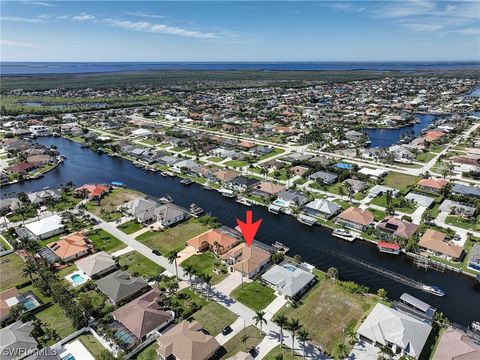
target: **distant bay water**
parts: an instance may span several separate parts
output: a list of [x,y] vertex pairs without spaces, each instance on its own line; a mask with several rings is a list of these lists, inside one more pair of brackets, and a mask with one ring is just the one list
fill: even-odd
[[252,70],[275,71],[312,71],[316,70],[359,71],[363,70],[378,71],[408,71],[431,70],[480,70],[480,61],[467,61],[463,62],[0,62],[0,75],[66,74],[89,73],[120,72],[154,70]]

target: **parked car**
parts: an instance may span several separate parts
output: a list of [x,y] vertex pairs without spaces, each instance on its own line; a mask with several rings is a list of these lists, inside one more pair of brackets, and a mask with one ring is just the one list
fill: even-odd
[[158,256],[161,256],[161,254],[158,250],[154,249],[153,251],[152,249],[152,253]]
[[250,349],[249,353],[252,357],[256,358],[254,357],[258,356],[259,352],[259,349],[255,347],[251,349]]
[[225,335],[223,336],[227,335],[233,331],[233,330],[230,326],[226,326],[222,331],[222,335]]

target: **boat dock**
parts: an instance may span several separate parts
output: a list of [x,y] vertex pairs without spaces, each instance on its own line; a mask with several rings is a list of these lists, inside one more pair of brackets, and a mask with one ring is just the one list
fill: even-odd
[[443,273],[446,269],[448,265],[437,262],[425,257],[413,254],[408,254],[413,257],[413,262],[417,269],[423,269],[426,271],[430,270],[430,269],[441,272]]

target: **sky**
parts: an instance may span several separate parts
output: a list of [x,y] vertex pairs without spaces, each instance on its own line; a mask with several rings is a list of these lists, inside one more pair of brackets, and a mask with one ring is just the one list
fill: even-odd
[[1,61],[247,61],[417,61],[480,60],[480,1],[439,1],[415,0],[367,2],[357,1],[168,1],[2,1],[0,2],[1,40]]

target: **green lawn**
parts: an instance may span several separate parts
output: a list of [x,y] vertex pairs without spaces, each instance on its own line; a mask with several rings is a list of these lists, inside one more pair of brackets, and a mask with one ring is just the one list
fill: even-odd
[[416,156],[416,160],[422,162],[427,162],[434,158],[436,155],[435,153],[429,152],[421,152]]
[[72,264],[62,269],[57,272],[57,276],[60,278],[63,278],[68,275],[78,270],[78,267],[74,264]]
[[216,284],[220,282],[225,279],[228,275],[228,269],[220,260],[216,258],[214,254],[208,251],[198,255],[191,256],[182,262],[181,266],[184,267],[188,265],[192,265],[194,269],[200,273],[209,274],[212,276],[212,284]]
[[338,205],[342,207],[343,210],[345,210],[352,206],[348,201],[341,200],[337,199],[336,198],[333,202],[337,203]]
[[372,208],[368,208],[368,211],[372,213],[374,215],[375,221],[380,221],[384,219],[386,215],[386,212],[376,209]]
[[144,277],[149,278],[157,275],[163,272],[166,269],[162,268],[162,267],[136,251],[132,251],[118,257],[119,264],[122,268],[126,266],[128,271],[133,274],[137,274]]
[[158,345],[157,341],[154,341],[154,342],[144,349],[139,353],[137,355],[135,358],[137,360],[154,360],[158,359],[158,355],[156,351],[158,347]]
[[83,334],[71,341],[77,340],[81,340],[80,341],[87,349],[92,355],[95,359],[99,359],[102,353],[106,351],[107,350],[92,334],[88,333],[89,334]]
[[[58,334],[61,339],[73,333],[75,330],[70,320],[66,315],[64,311],[57,303],[35,314],[35,317],[40,320],[48,327],[55,330]],[[52,339],[47,343],[50,344],[56,342]]]
[[210,335],[215,336],[219,334],[226,326],[230,325],[237,319],[237,315],[227,309],[223,306],[215,302],[209,302],[208,304],[194,314],[193,317],[196,320],[201,324],[204,329],[208,331]]
[[14,253],[9,254],[0,258],[0,269],[1,267],[0,276],[0,291],[3,291],[28,281],[28,278],[23,277],[22,271],[24,263],[20,256],[19,256]]
[[143,225],[138,222],[135,220],[130,220],[118,226],[118,229],[127,234],[132,234],[138,231],[143,228]]
[[389,172],[385,177],[383,181],[383,185],[393,187],[402,191],[407,189],[408,187],[416,184],[420,179],[418,176],[416,176],[394,172]]
[[[288,348],[281,348],[280,345],[271,350],[263,359],[266,360],[276,360],[276,356],[282,355],[282,360],[293,360],[302,359],[302,356],[294,352],[294,355],[291,354],[291,350]],[[291,346],[291,342],[287,340],[287,343],[283,345],[285,346]]]
[[258,159],[259,161],[267,159],[277,155],[279,155],[285,152],[285,150],[281,148],[273,148],[273,151],[268,154],[263,155]]
[[67,235],[67,233],[64,233],[60,234],[50,237],[49,238],[37,241],[37,243],[41,246],[39,247],[44,247],[48,244],[52,242],[57,241],[61,238],[60,237]]
[[282,180],[285,181],[291,178],[291,173],[285,168],[279,170],[275,170],[269,173],[268,176],[278,180]]
[[304,327],[309,333],[312,338],[312,342],[324,349],[329,353],[333,353],[337,344],[343,340],[344,334],[344,330],[348,328],[355,328],[362,320],[371,307],[376,303],[376,297],[367,295],[353,294],[336,284],[330,280],[322,280],[315,285],[301,300],[301,304],[298,308],[293,308],[286,305],[278,312],[284,314],[289,318],[296,318]]
[[461,228],[468,230],[476,231],[480,231],[480,215],[475,218],[476,219],[468,220],[464,219],[458,216],[450,215],[446,217],[445,222],[446,224]]
[[145,195],[135,190],[127,189],[113,189],[112,191],[99,201],[89,201],[86,206],[87,211],[89,211],[100,217],[104,220],[109,222],[114,221],[122,217],[123,215],[117,211],[117,207],[122,205],[126,203],[139,197],[145,197]]
[[236,160],[232,160],[225,162],[224,165],[235,168],[238,168],[243,167],[248,165],[250,164],[246,161]]
[[180,251],[186,247],[186,242],[190,239],[208,230],[207,226],[201,223],[196,219],[192,219],[188,221],[171,228],[168,228],[161,231],[148,231],[138,236],[136,239],[152,249],[156,249],[165,255],[173,250]]
[[49,207],[50,212],[51,211],[56,211],[58,212],[63,211],[67,209],[70,209],[77,205],[82,199],[75,197],[72,195],[68,195],[65,200],[66,201],[61,201],[54,205]]
[[230,296],[235,299],[252,309],[256,311],[262,310],[270,304],[275,298],[274,290],[271,288],[256,281],[248,283],[244,283],[242,289],[242,284],[231,292]]
[[88,234],[88,238],[93,244],[96,251],[114,252],[126,247],[126,245],[118,239],[109,233],[102,229],[95,229]]
[[42,301],[41,302],[45,304],[50,302],[51,300],[51,298],[42,294],[37,288],[32,285],[30,285],[19,289],[18,289],[22,294],[29,291],[33,292],[38,299]]
[[[409,214],[414,212],[416,208],[416,206],[411,202],[406,201],[403,207],[401,201],[398,197],[393,197],[392,200],[392,206],[397,210],[404,213],[408,213]],[[381,195],[373,199],[370,203],[379,206],[386,208],[387,206],[387,196],[385,195]]]
[[206,159],[209,161],[213,162],[217,162],[216,163],[223,161],[224,159],[220,157],[213,156]]
[[[250,325],[243,330],[238,333],[223,345],[226,352],[226,354],[222,356],[222,359],[227,359],[235,355],[240,351],[247,352],[252,348],[257,346],[264,339],[264,335],[256,326]],[[242,342],[242,338],[245,333],[249,337],[245,343]]]

